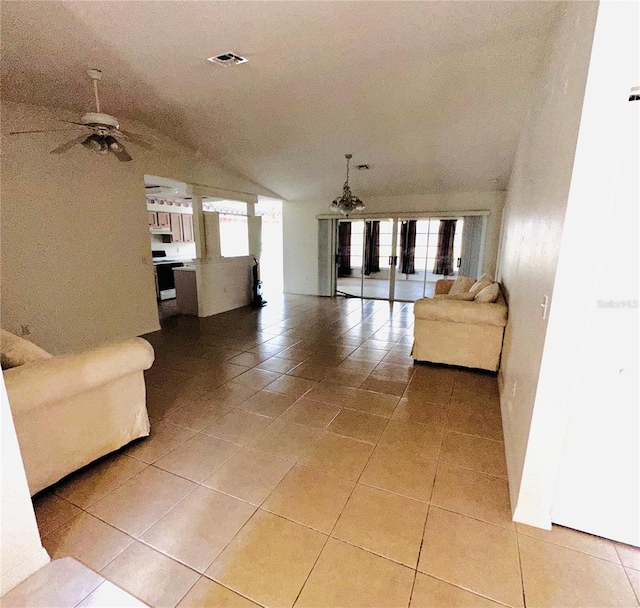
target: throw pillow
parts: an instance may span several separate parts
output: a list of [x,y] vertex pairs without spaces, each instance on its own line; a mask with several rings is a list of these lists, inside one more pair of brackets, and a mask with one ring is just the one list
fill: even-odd
[[475,301],[481,302],[494,303],[498,299],[500,292],[500,288],[498,283],[492,283],[490,286],[486,287],[479,292],[475,296]]
[[494,281],[493,277],[488,273],[485,273],[479,277],[478,280],[479,281],[488,281],[491,283],[495,282]]
[[479,280],[475,282],[471,288],[470,287],[469,293],[476,294],[480,291],[486,287],[490,286],[492,283],[492,281],[482,279],[484,280]]
[[1,354],[1,365],[2,369],[8,369],[32,362],[53,357],[51,355],[36,345],[5,330],[0,330],[1,344],[0,350]]
[[441,294],[433,296],[436,299],[459,300],[464,301],[473,301],[475,297],[475,294],[468,292],[465,293],[451,294],[450,293],[446,294]]
[[458,276],[455,280],[450,289],[448,293],[452,295],[469,292],[471,286],[475,283],[475,279],[462,276]]

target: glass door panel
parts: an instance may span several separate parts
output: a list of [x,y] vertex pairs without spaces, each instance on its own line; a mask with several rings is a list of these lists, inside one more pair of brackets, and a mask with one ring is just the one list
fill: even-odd
[[364,233],[363,261],[362,274],[363,278],[362,287],[362,298],[390,300],[394,298],[391,290],[395,272],[395,264],[397,263],[395,221],[391,218],[365,220]]
[[336,292],[340,295],[346,295],[358,297],[362,297],[362,263],[364,236],[364,220],[339,220],[338,227],[336,262],[337,267],[336,272]]
[[[435,292],[435,284],[438,279],[457,277],[460,262],[464,219],[458,218],[418,217],[414,219],[402,219],[398,221],[398,256],[399,262],[394,286],[395,300],[408,302],[412,302],[423,297],[432,297]],[[439,244],[442,238],[447,256],[443,259]]]
[[429,230],[429,219],[403,219],[398,221],[398,256],[399,262],[395,282],[395,299],[401,301],[412,302],[423,297],[425,293],[426,261],[427,257]]

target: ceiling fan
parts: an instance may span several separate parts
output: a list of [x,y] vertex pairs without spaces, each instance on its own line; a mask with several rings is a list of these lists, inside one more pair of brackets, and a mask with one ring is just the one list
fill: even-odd
[[78,122],[61,120],[76,127],[61,129],[51,129],[9,132],[10,135],[41,133],[60,131],[82,131],[81,135],[65,143],[51,151],[51,154],[62,154],[78,144],[100,154],[107,154],[112,153],[121,163],[133,160],[119,139],[125,140],[151,151],[153,147],[138,135],[121,129],[117,118],[107,114],[101,113],[98,92],[98,82],[103,77],[100,69],[90,69],[86,72],[92,80],[97,112],[90,112],[83,115]]

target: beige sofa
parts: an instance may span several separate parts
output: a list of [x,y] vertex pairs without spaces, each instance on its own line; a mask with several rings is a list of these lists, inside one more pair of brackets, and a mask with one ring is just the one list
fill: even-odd
[[497,371],[500,360],[504,332],[507,321],[507,305],[500,289],[496,302],[485,302],[473,300],[472,295],[446,296],[455,282],[451,280],[441,280],[436,283],[435,298],[424,298],[417,301],[414,306],[415,323],[414,328],[414,342],[412,354],[415,361],[425,361],[493,371]]
[[135,439],[149,434],[149,421],[146,408],[143,370],[148,369],[154,361],[153,347],[145,340],[137,338],[103,346],[82,353],[53,357],[30,342],[1,330],[1,345],[3,373],[31,495],[49,486],[70,473]]

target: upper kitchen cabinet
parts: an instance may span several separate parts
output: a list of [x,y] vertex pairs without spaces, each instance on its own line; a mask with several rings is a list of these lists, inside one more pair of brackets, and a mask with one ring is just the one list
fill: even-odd
[[167,232],[167,234],[170,229],[170,213],[164,212],[148,211],[148,220],[149,228],[153,231],[159,230],[163,230]]
[[157,212],[157,216],[158,228],[163,229],[171,229],[171,223],[170,218],[171,214],[167,212]]
[[183,239],[184,242],[194,242],[193,216],[188,214],[182,214],[181,219]]
[[181,221],[182,214],[170,213],[170,223],[172,239],[172,242],[184,242],[183,233],[182,219]]
[[170,229],[171,230],[172,242],[176,243],[179,242],[194,242],[193,219],[192,215],[175,213],[169,213]]

